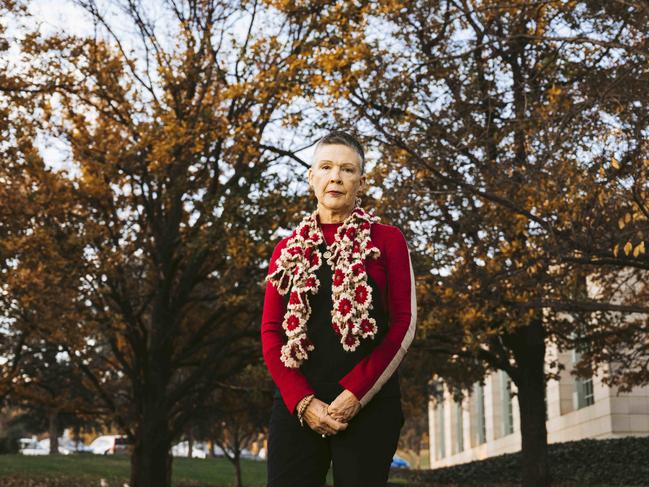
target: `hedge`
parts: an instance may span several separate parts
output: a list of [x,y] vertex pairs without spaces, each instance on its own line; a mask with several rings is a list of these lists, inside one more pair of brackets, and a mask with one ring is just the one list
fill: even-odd
[[[649,437],[626,437],[617,439],[599,440],[584,440],[549,444],[549,458],[550,470],[553,481],[568,484],[622,486],[649,486]],[[521,481],[520,452],[449,467],[431,470],[407,471],[393,471],[392,478],[403,478],[417,484],[448,484],[479,485],[510,483],[514,484]]]

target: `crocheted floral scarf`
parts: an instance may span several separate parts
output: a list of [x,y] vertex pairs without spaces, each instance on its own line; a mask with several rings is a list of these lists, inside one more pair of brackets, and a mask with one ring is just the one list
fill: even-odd
[[320,284],[315,272],[320,268],[324,257],[333,270],[332,287],[333,307],[331,311],[332,321],[331,326],[338,336],[345,351],[354,351],[360,343],[360,338],[374,338],[378,328],[375,321],[367,312],[372,308],[372,288],[368,285],[364,259],[379,257],[380,252],[370,239],[371,224],[380,221],[378,217],[357,206],[337,230],[334,241],[322,256],[319,247],[324,238],[317,220],[317,211],[305,217],[291,235],[276,261],[277,269],[266,277],[266,281],[272,282],[281,295],[285,295],[290,291],[289,299],[282,325],[288,339],[281,349],[281,360],[288,368],[298,368],[308,357],[308,352],[316,349],[307,336],[307,323],[311,313],[306,293],[317,294]]

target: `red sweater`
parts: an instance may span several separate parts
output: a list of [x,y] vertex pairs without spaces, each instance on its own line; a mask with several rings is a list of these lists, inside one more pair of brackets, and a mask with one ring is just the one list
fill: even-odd
[[[340,385],[354,394],[364,407],[397,369],[414,337],[416,324],[416,302],[414,276],[408,248],[403,234],[397,227],[376,223],[371,226],[370,237],[381,253],[379,259],[369,259],[365,262],[368,275],[382,291],[381,297],[389,315],[389,328],[382,341],[348,373],[339,381]],[[285,340],[282,322],[286,310],[284,300],[272,283],[267,282],[261,325],[261,337],[264,360],[273,379],[277,386],[288,409],[293,413],[298,402],[305,396],[315,392],[300,369],[286,367],[280,360],[280,352]],[[324,224],[320,223],[327,245],[333,243],[336,230],[342,223]],[[277,244],[269,263],[269,274],[276,270],[276,262],[289,237],[285,237]]]

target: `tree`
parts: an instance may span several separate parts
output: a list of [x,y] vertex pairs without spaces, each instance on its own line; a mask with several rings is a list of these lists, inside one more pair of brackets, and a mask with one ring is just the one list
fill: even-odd
[[234,466],[237,487],[243,487],[241,467],[241,451],[261,434],[266,432],[272,401],[272,382],[263,363],[258,363],[248,367],[226,384],[222,385],[212,398],[214,402],[213,413],[207,417],[211,425],[209,437],[221,448],[227,458]]
[[[81,317],[69,325],[65,351],[86,377],[112,418],[135,442],[130,483],[133,487],[171,484],[170,441],[179,436],[209,393],[259,355],[258,322],[265,271],[276,229],[285,225],[303,201],[293,198],[274,167],[285,152],[274,140],[271,130],[294,124],[297,116],[287,107],[312,87],[309,60],[315,51],[329,44],[324,31],[331,17],[344,19],[344,11],[304,10],[298,22],[284,22],[259,2],[198,1],[164,2],[158,22],[149,18],[146,6],[135,2],[108,2],[122,9],[117,19],[95,1],[78,1],[99,34],[84,39],[61,33],[48,37],[29,35],[21,45],[31,68],[26,77],[42,111],[47,133],[69,145],[75,204],[86,211],[80,234],[84,244],[82,283],[78,302],[85,304]],[[136,37],[119,37],[126,22],[131,24]],[[234,22],[246,26],[239,37],[230,35]],[[263,35],[257,29],[262,17],[265,24]]]
[[[641,205],[613,181],[628,183],[631,174],[637,174],[646,149],[641,135],[647,131],[646,91],[641,88],[647,81],[646,6],[640,2],[467,2],[450,0],[433,4],[426,2],[375,2],[361,13],[369,27],[356,35],[353,50],[337,63],[320,65],[329,90],[326,94],[339,124],[364,126],[382,151],[374,180],[383,189],[382,207],[393,206],[402,223],[410,223],[420,251],[431,256],[435,295],[422,298],[431,305],[423,320],[430,349],[448,355],[450,363],[475,365],[477,359],[489,369],[504,369],[517,385],[522,422],[523,485],[549,485],[544,406],[546,342],[575,346],[575,329],[587,330],[578,339],[594,342],[593,331],[609,339],[630,326],[621,316],[634,311],[646,315],[649,310],[635,295],[619,304],[608,291],[594,300],[574,292],[579,278],[597,272],[606,281],[615,267],[647,268],[641,242],[626,245],[625,258],[614,254],[615,222],[621,217],[626,221],[645,218]],[[619,211],[636,201],[629,217]],[[583,326],[595,318],[598,328]],[[565,313],[574,315],[579,323],[566,319]]]
[[[51,450],[56,454],[60,413],[70,409],[77,396],[72,391],[69,361],[58,361],[59,344],[67,339],[60,322],[76,322],[83,246],[79,238],[79,221],[83,216],[71,197],[74,187],[64,172],[53,171],[42,158],[35,143],[40,125],[32,113],[36,108],[32,87],[8,59],[3,59],[0,77],[0,132],[3,142],[0,148],[0,272],[2,276],[0,303],[2,318],[0,325],[0,355],[3,359],[0,365],[0,406],[9,395],[14,404],[20,404],[33,410],[45,410],[50,422]],[[23,2],[2,2],[0,12],[3,20],[11,21],[17,28],[26,12]],[[6,29],[0,24],[0,50],[7,51],[16,40],[5,36]],[[75,389],[82,388],[78,380]]]
[[13,385],[10,397],[11,404],[30,415],[43,418],[49,437],[50,454],[59,454],[58,439],[64,428],[71,424],[79,425],[80,421],[91,418],[101,411],[95,404],[95,399],[79,372],[61,350],[62,345],[54,345],[43,340],[30,340],[20,362],[19,371]]
[[[9,256],[7,241],[24,232],[27,227],[28,216],[24,209],[28,208],[24,183],[26,178],[21,178],[23,164],[27,155],[33,153],[32,144],[33,134],[30,124],[21,124],[20,112],[15,109],[14,101],[21,87],[20,78],[11,75],[8,61],[3,56],[0,67],[0,139],[7,142],[0,145],[0,271],[4,279],[8,272]],[[22,351],[26,332],[15,332],[11,330],[5,318],[0,324],[0,354],[5,358],[0,369],[0,408],[10,389]],[[0,52],[4,53],[9,50],[11,40],[7,33],[5,18],[11,15],[19,16],[24,11],[24,5],[16,2],[5,1],[0,4]],[[1,294],[5,293],[4,285]]]

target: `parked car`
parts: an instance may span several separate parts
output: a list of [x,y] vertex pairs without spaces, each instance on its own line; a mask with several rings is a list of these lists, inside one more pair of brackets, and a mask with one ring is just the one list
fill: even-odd
[[28,438],[20,438],[19,441],[19,453],[23,455],[33,456],[48,455],[50,450],[42,447],[39,442],[34,439]]
[[[218,445],[214,444],[213,447],[213,452],[216,457],[224,457],[225,455],[225,453],[222,448],[221,449]],[[209,447],[205,449],[208,451],[209,451]]]
[[[59,454],[66,455],[73,453],[74,449],[69,447],[71,446],[62,438],[59,438],[58,450]],[[45,439],[38,441],[38,445],[49,453],[50,449],[50,438],[45,438]]]
[[21,438],[18,439],[18,443],[19,451],[21,451],[25,448],[32,444],[32,443],[37,442],[37,440],[35,436],[29,438],[25,437]]
[[[189,446],[188,441],[183,441],[179,443],[172,446],[171,450],[172,456],[177,457],[188,457],[189,453]],[[202,443],[194,443],[192,447],[192,458],[196,458],[205,459],[208,455],[207,451]]]
[[258,452],[257,457],[261,460],[266,460],[267,456],[267,451],[265,447],[261,447]]
[[246,459],[258,461],[264,460],[264,459],[254,454],[249,450],[245,448],[241,450],[240,454],[241,458]]
[[116,454],[130,454],[132,450],[132,444],[125,435],[104,435],[96,438],[93,441],[89,446],[92,453],[101,455]]
[[408,461],[396,455],[395,454],[392,460],[391,467],[392,468],[410,468],[410,465]]

